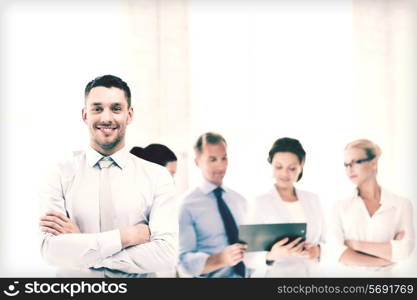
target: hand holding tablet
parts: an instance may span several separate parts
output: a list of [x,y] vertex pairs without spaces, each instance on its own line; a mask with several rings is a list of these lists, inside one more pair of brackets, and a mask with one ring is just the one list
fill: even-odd
[[[253,251],[270,251],[273,246],[279,241],[281,241],[283,245],[287,245],[298,238],[301,238],[293,245],[295,246],[306,239],[306,223],[281,223],[277,224],[264,224],[242,225],[239,226],[239,238],[241,242],[248,245],[246,251],[250,252]],[[282,239],[287,238],[287,241]]]

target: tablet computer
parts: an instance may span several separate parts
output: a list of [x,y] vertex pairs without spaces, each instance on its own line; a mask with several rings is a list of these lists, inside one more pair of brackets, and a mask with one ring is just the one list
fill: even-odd
[[306,223],[278,223],[276,224],[263,224],[241,225],[239,227],[239,240],[244,243],[248,245],[246,251],[269,251],[274,244],[278,241],[288,236],[290,242],[299,237],[301,237],[303,241],[306,239],[306,235],[307,227]]

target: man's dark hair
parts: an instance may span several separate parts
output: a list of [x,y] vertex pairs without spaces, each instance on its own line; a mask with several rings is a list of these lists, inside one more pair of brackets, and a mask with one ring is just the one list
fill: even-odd
[[194,150],[196,154],[197,155],[201,154],[203,150],[203,146],[206,144],[210,144],[215,145],[219,144],[223,141],[227,145],[226,141],[222,135],[216,133],[210,132],[208,132],[203,134],[198,138],[196,144],[195,142]]
[[166,146],[161,144],[151,144],[144,148],[138,147],[133,147],[129,152],[138,157],[165,167],[168,162],[177,161],[177,158],[173,151]]
[[[279,152],[288,152],[292,153],[296,155],[301,165],[305,160],[306,153],[301,144],[297,139],[287,138],[289,137],[285,137],[279,139],[275,141],[271,148],[269,152],[268,158],[268,162],[271,163],[275,154]],[[303,172],[302,170],[297,180],[298,181],[302,178]]]
[[130,108],[131,104],[131,92],[126,82],[125,82],[120,78],[116,76],[112,75],[105,75],[96,78],[88,83],[85,88],[85,99],[93,88],[102,86],[103,87],[109,88],[114,87],[123,90],[128,104],[128,108]]

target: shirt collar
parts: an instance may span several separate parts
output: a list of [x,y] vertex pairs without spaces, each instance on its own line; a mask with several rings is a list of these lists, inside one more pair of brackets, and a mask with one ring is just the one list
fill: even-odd
[[[217,186],[209,181],[208,181],[205,179],[203,179],[199,186],[202,192],[206,195],[207,195],[212,192],[214,192],[212,191],[218,187],[218,186]],[[219,186],[225,191],[226,193],[227,189],[223,184]]]
[[395,200],[392,196],[388,191],[381,187],[381,206],[390,206],[394,207],[397,206],[398,202],[396,201]]
[[[280,201],[284,203],[286,202],[283,200],[282,199],[274,183],[273,186],[270,191],[270,193]],[[294,185],[294,190],[298,201],[296,201],[302,204],[303,206],[305,202],[304,197],[300,196],[300,190],[296,187]]]
[[[380,201],[381,207],[391,207],[389,206],[395,207],[397,204],[397,202],[396,202],[388,191],[381,187],[381,199]],[[353,198],[355,199],[362,200],[359,195],[359,192],[357,188],[355,188],[353,192]]]
[[[90,146],[89,146],[86,151],[86,158],[87,164],[91,167],[93,167],[102,159],[103,155],[98,152]],[[128,154],[125,146],[123,148],[113,154],[109,156],[114,161],[116,165],[122,169],[123,169],[126,164],[127,156]]]

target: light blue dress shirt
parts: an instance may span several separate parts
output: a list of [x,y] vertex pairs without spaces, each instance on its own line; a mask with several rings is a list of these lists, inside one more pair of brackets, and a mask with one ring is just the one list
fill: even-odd
[[[239,277],[234,271],[233,267],[224,267],[207,274],[202,274],[204,267],[209,256],[222,252],[228,244],[227,237],[222,218],[219,212],[216,198],[213,191],[217,186],[205,180],[197,187],[184,195],[180,211],[180,251],[179,264],[184,271],[195,277]],[[247,204],[246,199],[236,192],[222,185],[221,187],[224,189],[223,198],[235,219],[237,225],[242,224],[246,214]]]

